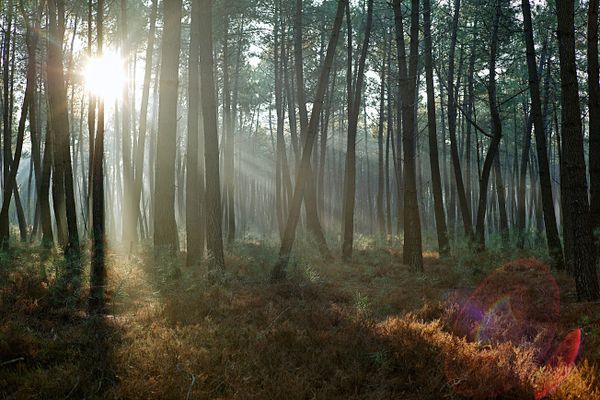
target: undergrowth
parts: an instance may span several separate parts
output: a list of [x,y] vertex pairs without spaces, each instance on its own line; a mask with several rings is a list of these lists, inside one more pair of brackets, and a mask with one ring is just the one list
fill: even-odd
[[443,261],[434,251],[425,253],[425,272],[414,274],[401,264],[401,254],[393,248],[380,248],[375,241],[360,237],[352,265],[319,259],[310,243],[301,243],[296,254],[310,254],[292,259],[286,282],[269,283],[269,271],[277,256],[276,243],[245,240],[230,246],[226,260],[227,268],[221,280],[210,280],[204,266],[183,267],[184,256],[156,261],[151,250],[145,247],[134,256],[109,256],[108,316],[93,319],[85,313],[86,290],[66,290],[61,283],[61,254],[44,253],[36,249],[18,248],[10,255],[0,254],[0,397],[20,399],[350,399],[454,399],[499,396],[506,399],[531,399],[552,379],[559,381],[548,394],[554,399],[600,399],[597,365],[600,361],[600,305],[574,303],[571,298],[573,284],[567,276],[557,275],[562,301],[558,337],[574,329],[583,328],[582,347],[575,367],[564,374],[550,367],[539,367],[531,350],[516,343],[472,340],[454,325],[462,300],[469,298],[481,282],[506,260],[525,255],[497,250],[481,254],[459,251]]

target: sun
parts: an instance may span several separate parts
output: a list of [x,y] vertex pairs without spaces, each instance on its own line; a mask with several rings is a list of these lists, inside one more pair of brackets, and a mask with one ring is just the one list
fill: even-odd
[[105,51],[101,57],[95,58],[90,58],[87,63],[84,70],[84,79],[86,88],[94,95],[100,97],[106,102],[118,99],[122,94],[123,87],[126,79],[125,75],[125,71],[121,57],[117,53],[110,51]]

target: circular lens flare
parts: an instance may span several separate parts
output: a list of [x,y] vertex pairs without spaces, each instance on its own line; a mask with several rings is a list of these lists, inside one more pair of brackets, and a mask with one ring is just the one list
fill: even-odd
[[531,352],[531,363],[522,364],[530,376],[538,375],[534,383],[534,399],[539,400],[552,393],[568,376],[575,364],[581,341],[581,330],[576,329],[562,338],[559,332],[560,312],[560,294],[558,285],[547,267],[534,259],[520,259],[505,264],[490,275],[460,304],[458,314],[452,318],[453,331],[479,346],[479,351],[453,355],[446,360],[445,370],[455,392],[471,397],[485,398],[497,396],[510,390],[517,384],[517,377],[510,364],[519,361],[514,355],[515,348]]
[[84,78],[86,87],[93,95],[101,98],[106,102],[113,101],[120,97],[125,83],[125,71],[122,60],[118,54],[112,51],[105,51],[101,57],[91,58],[88,61],[84,71]]

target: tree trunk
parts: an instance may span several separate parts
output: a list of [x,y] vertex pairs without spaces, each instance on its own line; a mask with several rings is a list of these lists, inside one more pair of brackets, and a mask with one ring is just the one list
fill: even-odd
[[590,185],[590,204],[592,231],[595,236],[597,249],[600,249],[600,135],[600,86],[599,75],[600,69],[598,59],[598,14],[599,0],[589,0],[587,36],[587,57],[588,63],[587,67],[588,83],[588,104],[589,126],[589,163]]
[[154,225],[161,229],[155,229],[154,236],[155,251],[165,250],[169,252],[178,251],[178,235],[175,217],[175,166],[177,150],[177,124],[178,90],[179,81],[178,77],[182,8],[182,0],[165,0],[163,4],[164,26],[161,49],[162,55],[162,63],[160,75],[160,87],[156,165],[155,200]]
[[416,88],[418,70],[419,48],[419,0],[411,0],[410,54],[407,67],[401,5],[401,0],[393,0],[395,21],[397,52],[399,68],[400,90],[402,101],[402,134],[404,181],[404,225],[411,229],[405,229],[404,234],[403,262],[413,270],[418,271],[423,270],[421,227],[417,194],[416,165],[416,143],[417,131],[415,114]]
[[222,231],[222,217],[220,185],[218,136],[217,127],[217,106],[214,77],[212,12],[213,6],[213,0],[201,0],[200,27],[200,67],[200,81],[202,85],[202,94],[201,98],[205,144],[206,197],[206,236],[208,255],[211,261],[211,268],[224,269],[224,261]]
[[[297,98],[299,110],[301,131],[300,132],[300,141],[304,150],[306,147],[306,139],[308,135],[309,124],[307,108],[306,109],[305,83],[303,69],[303,56],[302,47],[303,43],[302,30],[302,0],[296,0],[296,11],[294,23],[294,39],[295,65],[297,92]],[[311,178],[307,180],[306,188],[302,189],[304,200],[304,204],[307,226],[316,242],[321,255],[325,258],[329,258],[330,254],[317,211],[317,206],[316,185],[310,158],[307,173]],[[315,129],[318,128],[318,114],[315,123]],[[324,92],[326,91],[328,85],[326,82]],[[296,174],[300,175],[299,170]]]
[[223,103],[224,113],[223,117],[224,139],[225,152],[224,153],[224,185],[227,214],[227,243],[232,244],[235,239],[235,209],[234,186],[234,140],[230,78],[229,69],[230,71],[229,40],[229,21],[230,17],[227,10],[227,2],[225,2],[224,28],[223,47],[223,63],[222,67],[223,73]]
[[65,250],[65,255],[68,260],[69,274],[76,271],[74,263],[79,254],[79,243],[71,160],[67,95],[65,85],[62,55],[62,46],[64,34],[64,0],[48,0],[50,39],[48,43],[48,71],[47,75],[50,119],[51,123],[51,132],[53,136],[53,154],[54,172],[53,185],[56,190],[55,206],[58,211],[56,218],[61,220],[59,227],[67,231],[67,240]]
[[[549,168],[548,153],[546,143],[546,135],[540,97],[540,88],[539,77],[536,70],[535,53],[535,49],[533,39],[533,32],[529,0],[522,0],[522,6],[524,18],[524,31],[527,53],[527,59],[529,79],[529,85],[532,102],[532,117],[535,128],[535,134],[539,176],[540,182],[546,239],[550,255],[556,268],[560,269],[564,269],[564,261],[561,243],[557,226],[552,188],[552,183]],[[541,57],[540,65],[543,65],[545,57]]]
[[560,0],[557,4],[558,34],[559,45],[561,92],[562,147],[561,168],[564,179],[560,182],[563,189],[562,203],[563,202],[564,219],[570,221],[565,226],[564,233],[566,262],[571,265],[571,269],[575,277],[577,294],[579,300],[591,301],[600,298],[600,291],[596,268],[596,259],[594,250],[588,198],[582,127],[575,55],[574,10],[574,2]]
[[[358,64],[357,79],[351,86],[349,94],[353,100],[349,102],[349,120],[346,159],[345,166],[343,208],[343,228],[342,259],[347,262],[351,260],[352,256],[354,228],[354,214],[356,191],[356,140],[358,123],[364,78],[365,65],[369,47],[373,18],[373,0],[369,0],[367,8],[367,18],[361,52]],[[351,56],[352,48],[348,49],[348,55]],[[347,7],[351,7],[348,3]]]
[[[105,260],[105,219],[104,196],[104,104],[102,97],[98,97],[97,105],[98,109],[97,120],[97,131],[95,137],[94,145],[92,170],[93,174],[90,178],[92,182],[92,244],[91,267],[89,309],[90,313],[102,313],[104,310],[104,289],[106,277]],[[96,18],[98,56],[101,57],[103,52],[104,6],[104,0],[98,0],[97,19]]]
[[424,8],[423,12],[424,18],[425,60],[427,94],[427,98],[429,145],[430,163],[435,219],[438,242],[439,252],[442,256],[448,255],[449,251],[449,246],[444,207],[439,162],[435,102],[435,92],[433,76],[432,46],[431,31],[431,7],[430,0],[424,0]]
[[200,101],[199,60],[200,24],[200,0],[193,0],[191,14],[191,26],[188,68],[188,129],[186,167],[186,225],[187,255],[186,262],[187,266],[198,264],[204,258],[205,227],[203,222],[202,201],[204,181],[203,169],[199,168],[200,161],[199,142],[204,140],[200,127]]
[[137,228],[136,224],[137,216],[133,193],[134,189],[134,183],[132,159],[131,123],[130,114],[133,110],[130,98],[129,84],[129,49],[127,23],[127,0],[121,0],[120,30],[121,52],[121,56],[124,62],[125,80],[123,87],[121,103],[122,142],[123,186],[122,223],[122,243],[126,246],[124,250],[127,252],[131,251],[131,247],[137,240]]
[[148,34],[145,62],[145,67],[141,101],[138,139],[136,149],[135,162],[133,203],[134,211],[137,216],[137,224],[143,232],[143,215],[140,211],[140,203],[143,186],[143,178],[144,164],[145,146],[147,134],[148,110],[150,87],[152,71],[154,50],[154,45],[156,33],[156,24],[158,9],[158,0],[152,0],[150,16],[150,28]]
[[288,263],[295,237],[296,229],[299,219],[302,200],[308,180],[312,177],[310,165],[313,146],[317,133],[319,116],[323,105],[325,93],[328,85],[329,75],[332,66],[345,8],[348,4],[348,0],[338,0],[336,14],[323,65],[320,73],[316,91],[314,103],[309,124],[307,128],[303,147],[302,156],[295,183],[294,192],[290,206],[286,225],[279,253],[279,259],[272,271],[272,278],[276,280],[285,277],[285,271]]
[[497,102],[496,67],[498,43],[498,32],[501,13],[501,4],[500,0],[495,0],[495,9],[492,24],[492,31],[490,41],[490,58],[488,68],[489,72],[488,85],[488,95],[491,118],[491,141],[484,162],[480,180],[479,191],[479,199],[477,212],[476,233],[477,246],[479,250],[485,249],[485,222],[487,206],[487,200],[489,180],[494,161],[498,154],[500,142],[502,137],[502,126]]
[[460,11],[460,0],[454,0],[454,11],[451,34],[451,39],[448,60],[448,83],[447,87],[448,91],[448,127],[451,149],[451,155],[455,180],[455,188],[458,195],[458,199],[462,218],[464,231],[468,239],[472,241],[474,237],[471,213],[469,204],[466,196],[459,155],[456,133],[457,105],[455,97],[454,70],[454,62],[458,30],[458,26]]

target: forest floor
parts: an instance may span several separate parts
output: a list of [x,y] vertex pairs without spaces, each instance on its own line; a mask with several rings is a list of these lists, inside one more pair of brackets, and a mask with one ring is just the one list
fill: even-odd
[[[600,399],[600,303],[575,303],[573,283],[565,274],[547,272],[531,259],[519,261],[514,267],[497,270],[503,263],[529,255],[495,251],[474,255],[466,250],[442,261],[436,253],[425,253],[425,273],[412,273],[401,262],[401,254],[392,248],[378,248],[365,239],[357,245],[352,266],[337,261],[323,262],[313,255],[293,260],[285,283],[269,283],[269,270],[276,256],[276,246],[247,240],[227,250],[227,273],[215,283],[210,281],[202,268],[178,267],[180,260],[167,260],[156,265],[148,250],[135,257],[109,256],[108,316],[92,318],[84,313],[86,293],[64,298],[58,290],[54,272],[62,267],[57,255],[44,256],[39,250],[18,246],[11,255],[0,256],[0,399],[19,399],[437,399],[485,398],[522,399],[542,398],[548,394],[554,399]],[[495,299],[499,306],[469,318],[464,311]],[[312,254],[309,244],[301,244],[297,254]],[[560,318],[551,320],[560,300]],[[476,336],[470,328],[478,320],[480,324]]]

